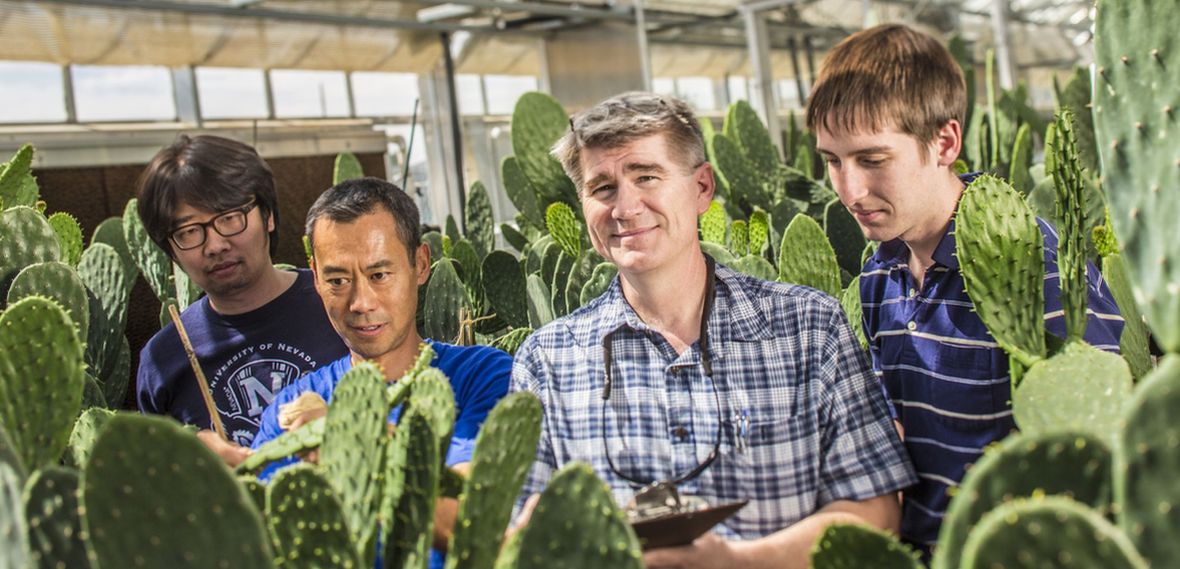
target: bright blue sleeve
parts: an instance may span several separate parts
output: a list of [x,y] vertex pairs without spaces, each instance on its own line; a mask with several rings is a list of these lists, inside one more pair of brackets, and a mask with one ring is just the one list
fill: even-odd
[[465,347],[451,346],[441,346],[435,342],[440,357],[435,365],[450,378],[456,399],[456,419],[451,442],[446,459],[447,466],[451,466],[471,460],[479,430],[490,411],[507,392],[511,375],[512,357],[500,350],[484,346]]

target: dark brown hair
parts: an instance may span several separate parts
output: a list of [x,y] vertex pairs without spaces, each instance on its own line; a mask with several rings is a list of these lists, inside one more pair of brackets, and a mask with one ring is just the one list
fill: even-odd
[[221,212],[245,205],[255,199],[263,220],[273,215],[274,229],[269,235],[269,250],[272,257],[277,250],[279,224],[275,184],[271,169],[252,147],[238,141],[211,135],[190,136],[182,134],[171,145],[160,150],[150,162],[138,181],[138,213],[153,241],[172,256],[173,252],[169,236],[174,229],[173,213],[181,203],[210,212]]
[[930,36],[902,25],[888,24],[860,31],[844,39],[827,55],[809,99],[807,111],[807,128],[814,132],[820,126],[831,132],[878,132],[889,126],[914,137],[922,144],[932,141],[942,126],[953,119],[963,123],[967,105],[966,88],[961,68],[941,42]]
[[411,263],[415,260],[416,252],[421,242],[419,231],[419,211],[413,200],[396,185],[378,178],[367,177],[342,182],[322,193],[310,208],[306,219],[305,230],[314,255],[314,228],[317,221],[323,218],[338,223],[350,223],[362,216],[374,212],[379,206],[389,212],[395,221],[395,231],[407,250]]

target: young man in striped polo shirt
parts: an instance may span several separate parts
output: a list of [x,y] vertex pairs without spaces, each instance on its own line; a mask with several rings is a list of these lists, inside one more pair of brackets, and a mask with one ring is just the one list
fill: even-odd
[[[974,175],[959,176],[951,169],[960,151],[967,92],[960,68],[941,43],[931,37],[899,25],[883,25],[856,33],[837,45],[827,57],[809,102],[807,119],[841,201],[855,217],[867,238],[881,243],[864,268],[860,282],[865,334],[869,339],[874,371],[882,379],[920,481],[904,492],[901,537],[927,553],[935,542],[949,499],[947,490],[960,482],[967,467],[979,458],[985,446],[1006,436],[1015,426],[1012,416],[1008,360],[975,312],[965,289],[955,253],[954,214],[963,191]],[[1113,299],[1094,265],[1088,267],[1090,320],[1084,339],[1101,349],[1117,351],[1123,323]],[[1056,258],[1057,235],[1048,223],[1038,220],[1045,238],[1045,320],[1049,332],[1064,337]]]

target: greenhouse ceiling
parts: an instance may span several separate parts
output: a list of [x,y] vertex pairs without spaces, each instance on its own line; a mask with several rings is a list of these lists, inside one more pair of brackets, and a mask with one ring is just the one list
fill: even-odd
[[[0,0],[0,60],[41,61],[61,64],[193,66],[424,72],[438,66],[442,53],[441,33],[448,34],[459,73],[540,75],[543,39],[602,26],[638,29],[635,22],[643,20],[653,73],[663,76],[703,76],[748,75],[747,35],[742,13],[753,11],[766,19],[773,75],[780,78],[795,76],[791,53],[819,58],[835,41],[867,25],[894,21],[910,23],[944,36],[958,32],[975,45],[979,59],[998,37],[1007,41],[1016,68],[1061,68],[1088,62],[1092,16],[1090,2],[1057,0],[1011,0],[1007,13],[996,10],[991,0],[710,0],[674,0],[581,2],[482,0],[459,0],[448,2],[403,2],[375,0]],[[997,13],[1006,24],[1003,35],[996,36]]]

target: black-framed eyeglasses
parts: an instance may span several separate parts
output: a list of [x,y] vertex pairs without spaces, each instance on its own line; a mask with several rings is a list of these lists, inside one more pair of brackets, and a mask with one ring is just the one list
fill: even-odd
[[190,250],[201,246],[206,242],[208,229],[211,228],[223,237],[229,237],[240,234],[248,228],[248,213],[257,205],[256,200],[252,200],[244,205],[224,212],[205,222],[196,222],[183,225],[172,231],[169,237],[177,248],[181,250]]
[[[645,502],[643,496],[650,493],[660,495],[655,501],[663,503],[667,506],[677,508],[681,506],[680,498],[675,489],[677,485],[697,477],[713,463],[719,455],[722,436],[722,410],[719,396],[715,381],[710,381],[717,414],[718,427],[713,448],[704,460],[685,474],[666,480],[644,479],[633,477],[620,471],[615,465],[611,456],[606,434],[606,410],[614,384],[612,370],[612,346],[614,330],[603,337],[603,354],[605,375],[602,396],[603,401],[601,414],[602,426],[602,442],[608,465],[613,473],[623,479],[642,488],[636,495],[635,502],[641,505]],[[713,375],[712,361],[709,350],[708,321],[715,298],[715,261],[706,254],[707,275],[705,295],[702,311],[699,336],[700,360],[705,375],[712,379]],[[668,504],[666,499],[673,499],[675,504]]]

